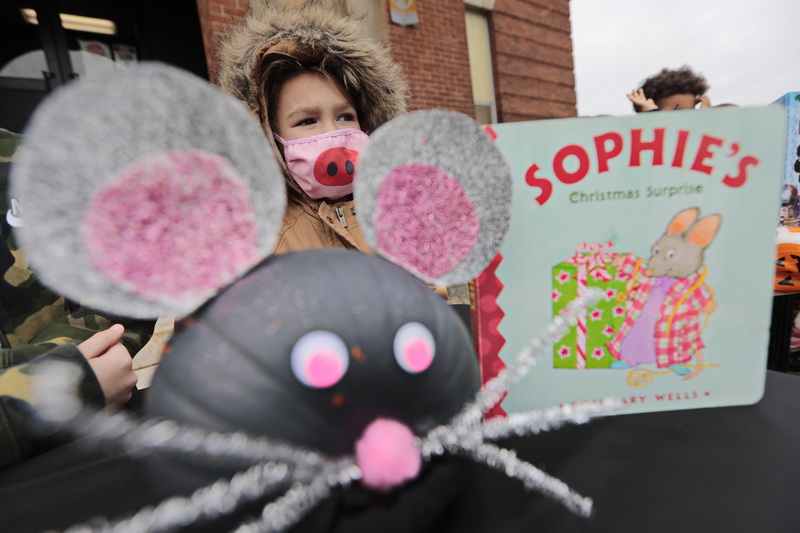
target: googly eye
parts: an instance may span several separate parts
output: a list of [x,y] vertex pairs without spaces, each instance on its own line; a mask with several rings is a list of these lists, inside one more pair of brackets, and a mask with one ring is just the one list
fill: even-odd
[[331,387],[340,381],[346,373],[349,362],[348,350],[346,345],[340,337],[329,331],[318,330],[310,332],[301,337],[294,346],[291,353],[291,367],[294,374],[299,381],[310,388],[319,389]]
[[435,358],[435,343],[433,335],[423,324],[416,322],[409,322],[402,326],[395,335],[393,346],[395,359],[403,370],[411,374],[418,374],[428,369]]

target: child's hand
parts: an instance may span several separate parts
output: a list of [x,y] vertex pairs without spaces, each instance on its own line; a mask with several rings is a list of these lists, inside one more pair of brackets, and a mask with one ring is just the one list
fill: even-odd
[[133,388],[136,384],[138,379],[132,368],[132,359],[127,349],[118,342],[124,331],[124,326],[115,323],[111,328],[97,333],[85,341],[79,344],[78,348],[88,361],[100,384],[106,400],[107,405],[121,406],[131,398]]
[[703,96],[698,97],[695,104],[699,104],[699,109],[711,108],[712,106],[710,100],[707,96],[703,95]]
[[654,102],[652,98],[647,98],[642,88],[634,90],[630,93],[626,95],[629,100],[635,105],[639,107],[640,111],[644,112],[653,110],[658,108]]

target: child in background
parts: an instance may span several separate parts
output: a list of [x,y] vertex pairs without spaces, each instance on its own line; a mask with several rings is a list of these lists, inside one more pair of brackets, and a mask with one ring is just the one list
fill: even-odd
[[261,124],[284,174],[288,196],[288,206],[278,237],[275,253],[330,247],[370,251],[358,223],[352,197],[353,179],[359,151],[366,145],[368,135],[378,126],[406,112],[407,84],[387,45],[371,36],[369,22],[332,2],[308,1],[297,7],[280,8],[271,3],[253,1],[247,19],[221,46],[218,84],[249,106]]
[[651,76],[644,81],[640,88],[634,90],[625,96],[631,101],[636,112],[643,112],[661,110],[695,109],[698,105],[700,109],[711,107],[710,99],[705,95],[709,88],[707,81],[703,76],[692,71],[689,67],[685,65],[678,69],[672,70],[665,68],[655,75]]

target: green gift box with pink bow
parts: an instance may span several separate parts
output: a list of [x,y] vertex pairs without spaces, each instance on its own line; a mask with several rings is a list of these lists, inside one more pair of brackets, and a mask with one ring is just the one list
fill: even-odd
[[560,341],[556,342],[553,347],[554,368],[580,369],[608,368],[615,359],[610,353],[606,345],[614,336],[617,330],[624,320],[624,303],[617,298],[626,293],[626,281],[617,279],[617,268],[610,263],[620,254],[615,253],[611,242],[605,243],[583,243],[578,246],[574,255],[552,268],[552,294],[553,316],[560,315],[573,299],[580,295],[589,287],[597,287],[603,291],[604,295],[595,307],[588,310]]

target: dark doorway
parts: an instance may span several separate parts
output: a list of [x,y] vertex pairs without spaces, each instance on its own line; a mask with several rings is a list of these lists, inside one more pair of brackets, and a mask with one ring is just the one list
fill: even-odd
[[208,72],[195,0],[71,0],[4,0],[0,6],[0,128],[21,132],[36,105],[52,90],[63,84],[92,78],[111,70],[128,68],[137,61],[157,60],[178,66],[207,79]]

